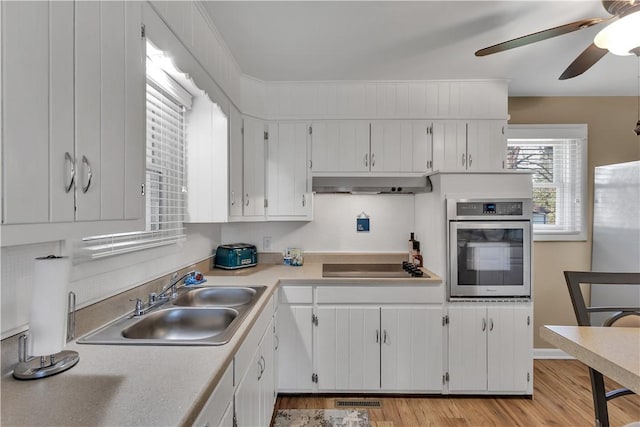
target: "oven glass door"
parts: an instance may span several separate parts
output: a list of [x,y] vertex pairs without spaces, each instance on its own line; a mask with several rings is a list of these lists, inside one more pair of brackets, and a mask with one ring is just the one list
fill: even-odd
[[455,297],[530,297],[530,269],[531,227],[529,221],[451,221],[450,226],[449,256],[450,280],[450,296]]

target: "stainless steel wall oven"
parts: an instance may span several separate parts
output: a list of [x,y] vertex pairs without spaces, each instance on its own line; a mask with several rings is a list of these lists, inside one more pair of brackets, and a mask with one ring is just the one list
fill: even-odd
[[492,200],[464,199],[452,200],[447,200],[449,295],[450,299],[463,298],[509,298],[529,298],[531,294],[531,227],[532,205],[531,199],[496,199]]

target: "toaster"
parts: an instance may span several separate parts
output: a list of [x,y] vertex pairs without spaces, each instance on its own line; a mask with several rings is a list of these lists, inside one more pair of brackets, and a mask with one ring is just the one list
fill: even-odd
[[214,265],[216,268],[229,269],[237,269],[255,266],[257,263],[257,250],[255,245],[240,243],[219,245],[216,250]]

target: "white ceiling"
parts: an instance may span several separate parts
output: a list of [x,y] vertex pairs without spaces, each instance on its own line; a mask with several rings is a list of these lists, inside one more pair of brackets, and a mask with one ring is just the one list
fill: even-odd
[[481,48],[523,35],[586,18],[609,16],[599,1],[484,1],[471,1],[258,1],[205,1],[205,6],[220,33],[245,74],[267,81],[467,79],[505,78],[510,80],[509,91],[510,96],[551,96],[594,95],[637,96],[639,61],[635,56],[622,57],[608,54],[583,75],[560,82],[557,77],[591,42],[603,24],[526,46],[484,57],[475,57],[474,52]]

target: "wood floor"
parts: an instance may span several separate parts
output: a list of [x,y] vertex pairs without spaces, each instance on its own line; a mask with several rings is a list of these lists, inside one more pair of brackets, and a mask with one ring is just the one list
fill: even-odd
[[[372,427],[426,426],[594,426],[593,409],[588,370],[582,363],[574,360],[536,360],[534,364],[534,399],[516,397],[500,398],[455,397],[430,396],[426,397],[391,397],[369,396],[365,399],[381,399],[382,408],[368,408]],[[619,398],[609,402],[609,417],[611,427],[621,426],[636,421],[640,421],[640,396],[634,395]],[[335,396],[328,395],[316,396],[294,396],[288,395],[279,397],[276,403],[276,409],[311,409],[334,408]],[[608,387],[615,387],[614,383],[608,383]]]

